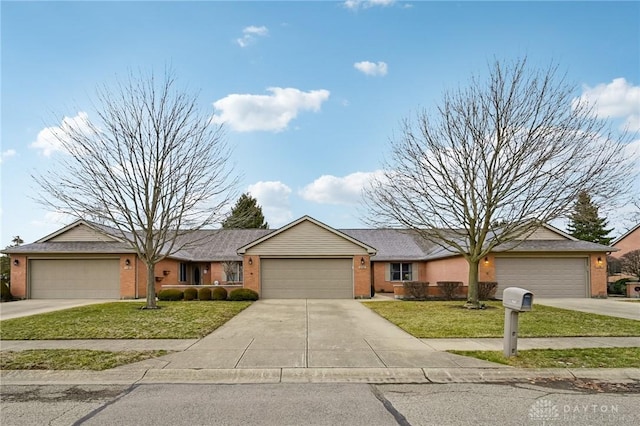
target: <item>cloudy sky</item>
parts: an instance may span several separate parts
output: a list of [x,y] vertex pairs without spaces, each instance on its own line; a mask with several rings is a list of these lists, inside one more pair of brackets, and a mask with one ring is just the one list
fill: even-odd
[[[423,108],[430,109],[441,99],[442,91],[464,85],[472,74],[483,75],[492,59],[512,60],[526,55],[533,66],[555,62],[576,87],[576,95],[597,103],[598,115],[612,119],[615,126],[640,130],[640,2],[405,2],[386,0],[340,2],[2,2],[1,16],[2,62],[2,144],[1,149],[2,191],[0,247],[5,247],[16,234],[29,243],[59,228],[67,220],[42,208],[31,199],[35,190],[30,175],[46,170],[59,149],[52,136],[65,123],[92,116],[92,102],[97,85],[110,82],[132,70],[159,71],[171,65],[183,87],[199,92],[200,105],[218,123],[225,123],[236,169],[242,176],[239,190],[257,197],[272,228],[307,214],[336,228],[363,227],[360,190],[379,169],[391,137],[398,131],[400,121]],[[621,231],[625,224],[612,216],[612,225]]]

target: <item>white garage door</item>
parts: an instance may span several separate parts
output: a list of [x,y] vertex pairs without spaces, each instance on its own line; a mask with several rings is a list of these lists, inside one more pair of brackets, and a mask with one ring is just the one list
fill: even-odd
[[497,297],[502,299],[502,291],[507,287],[521,287],[533,292],[534,297],[588,297],[588,278],[586,258],[496,258],[496,279],[498,283]]
[[354,298],[352,263],[352,259],[261,259],[261,297],[267,299],[279,298],[286,299],[298,298],[319,299],[350,299]]
[[120,299],[119,259],[39,259],[30,261],[30,297],[34,299],[87,299],[91,298]]

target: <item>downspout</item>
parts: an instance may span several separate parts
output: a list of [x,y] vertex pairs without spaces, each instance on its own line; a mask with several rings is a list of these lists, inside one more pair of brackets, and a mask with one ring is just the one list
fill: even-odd
[[138,258],[137,253],[134,258],[135,262],[135,299],[138,299],[139,297],[139,291],[138,284],[139,286],[138,267]]

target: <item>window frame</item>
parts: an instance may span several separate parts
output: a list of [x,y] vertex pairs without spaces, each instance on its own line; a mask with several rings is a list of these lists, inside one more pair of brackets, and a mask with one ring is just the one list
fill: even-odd
[[[389,281],[394,282],[413,281],[413,267],[411,262],[389,262]],[[397,279],[394,278],[394,274],[399,274]],[[394,270],[394,265],[398,265],[397,270]]]
[[179,267],[179,282],[187,282],[188,280],[188,270],[187,263],[183,262],[180,262]]

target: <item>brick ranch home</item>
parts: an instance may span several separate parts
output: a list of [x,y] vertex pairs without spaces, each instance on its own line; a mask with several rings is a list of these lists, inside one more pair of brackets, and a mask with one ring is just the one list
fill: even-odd
[[[429,282],[431,293],[439,281],[461,281],[464,285],[462,292],[466,292],[468,266],[463,258],[439,247],[428,244],[409,232],[392,229],[335,229],[308,216],[304,216],[276,230],[249,229],[245,230],[201,230],[190,235],[198,244],[161,261],[155,268],[156,291],[172,286],[207,285],[222,285],[228,288],[244,287],[257,291],[262,298],[369,298],[372,290],[392,292],[403,280]],[[11,289],[14,296],[21,298],[95,298],[116,299],[143,298],[146,294],[146,267],[111,228],[79,220],[33,243],[3,250],[11,256]],[[606,297],[606,255],[614,248],[578,240],[551,226],[544,225],[515,247],[496,250],[480,262],[480,281],[498,281],[498,298],[506,286],[520,286],[532,290],[537,297]]]

